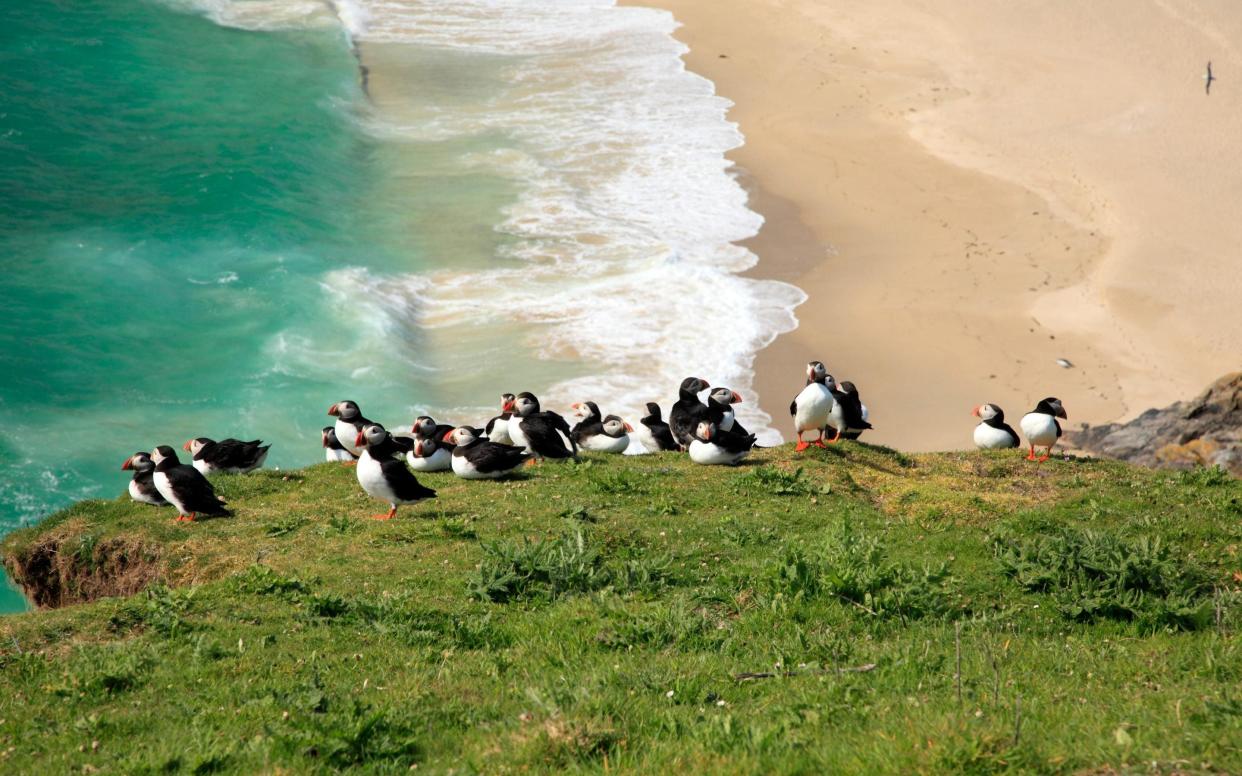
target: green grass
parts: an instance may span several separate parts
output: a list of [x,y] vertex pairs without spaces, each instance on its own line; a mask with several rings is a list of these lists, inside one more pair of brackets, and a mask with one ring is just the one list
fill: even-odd
[[422,772],[944,773],[1242,772],[1242,592],[1242,483],[1210,473],[1174,474],[1085,459],[1030,465],[1017,454],[910,454],[845,442],[795,458],[789,446],[757,452],[754,463],[735,469],[695,467],[677,456],[593,457],[583,464],[545,464],[514,482],[464,482],[443,474],[422,476],[441,496],[380,523],[349,469],[324,464],[299,472],[263,472],[216,481],[238,516],[179,526],[168,512],[119,500],[84,502],[4,540],[6,558],[57,571],[63,601],[90,599],[102,592],[137,592],[0,620],[0,773],[214,773]]

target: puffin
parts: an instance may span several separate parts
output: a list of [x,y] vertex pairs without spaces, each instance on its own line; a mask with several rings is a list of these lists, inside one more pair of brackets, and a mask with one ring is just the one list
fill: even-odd
[[742,402],[742,397],[736,392],[724,387],[717,387],[709,393],[706,418],[717,425],[719,430],[729,432],[735,431],[743,435],[749,434],[741,425],[736,422],[735,415],[731,405]]
[[436,472],[450,470],[454,443],[446,435],[439,439],[415,438],[412,449],[406,454],[407,461],[413,470],[423,472]]
[[575,412],[582,420],[572,428],[571,438],[579,448],[598,452],[623,453],[629,446],[629,433],[634,431],[632,426],[617,415],[602,416],[595,402],[584,402],[572,405]]
[[694,439],[698,423],[704,418],[708,408],[698,399],[698,394],[711,387],[706,381],[696,377],[688,377],[682,381],[679,390],[679,399],[670,410],[669,423],[671,434],[681,450],[686,450]]
[[[835,403],[828,381],[832,379],[821,361],[810,361],[806,368],[806,385],[790,404],[790,415],[794,418],[796,441],[796,452],[802,452],[809,448],[812,443],[820,447],[825,447],[823,439],[824,431]],[[814,430],[819,436],[812,442],[804,441],[803,434]]]
[[421,416],[416,419],[411,429],[415,439],[427,440],[444,444],[443,437],[456,426],[436,423],[434,419],[428,416]]
[[232,474],[245,473],[260,467],[263,464],[271,445],[263,445],[262,440],[243,441],[229,438],[217,442],[204,436],[186,441],[182,450],[192,453],[192,465],[204,475],[222,472]]
[[451,457],[452,470],[459,477],[465,479],[496,479],[507,475],[527,462],[530,458],[529,454],[521,447],[505,444],[482,438],[472,427],[459,427],[445,435],[445,441],[455,445]]
[[641,418],[635,432],[639,441],[649,452],[676,451],[679,447],[673,438],[668,424],[663,421],[661,409],[657,403],[649,401],[646,405],[647,415]]
[[334,427],[337,437],[344,448],[356,457],[360,456],[361,450],[354,443],[359,432],[373,422],[363,416],[359,407],[354,401],[344,400],[332,405],[328,411],[329,415],[337,417]]
[[973,437],[976,448],[983,450],[1016,448],[1020,446],[1020,440],[1014,429],[1005,422],[1003,410],[997,404],[987,403],[975,407],[972,414],[982,420],[975,428]]
[[863,408],[854,385],[849,382],[852,391],[845,390],[843,382],[839,389],[832,375],[827,375],[824,382],[832,394],[834,403],[829,415],[828,426],[834,429],[835,435],[828,443],[838,442],[847,433],[860,433],[873,427],[863,416]]
[[354,444],[362,450],[357,465],[356,476],[364,491],[372,497],[389,503],[392,509],[386,514],[374,515],[374,519],[387,520],[395,517],[399,505],[410,504],[436,497],[436,491],[421,485],[415,477],[397,457],[407,451],[404,445],[398,444],[392,435],[380,425],[372,423],[356,434]]
[[228,516],[232,514],[227,508],[225,502],[217,498],[211,484],[202,473],[192,466],[181,464],[173,447],[161,444],[152,450],[151,459],[154,463],[153,483],[160,495],[178,510],[177,522],[193,522],[199,513],[214,516]]
[[153,479],[155,465],[148,452],[143,451],[135,453],[125,461],[121,468],[123,471],[130,470],[134,472],[128,487],[129,496],[135,501],[156,506],[168,505],[168,501],[161,495],[155,486]]
[[573,440],[571,428],[562,416],[552,411],[541,411],[538,399],[528,391],[517,395],[513,404],[513,414],[509,421],[509,433],[515,445],[522,447],[532,454],[535,462],[544,458],[561,459],[577,458],[577,445]]
[[511,446],[513,442],[509,434],[509,420],[512,415],[512,408],[516,398],[512,393],[502,393],[501,398],[501,414],[490,419],[485,425],[484,432],[488,440]]
[[328,426],[323,428],[321,432],[322,444],[325,449],[325,457],[328,462],[352,462],[356,461],[356,456],[342,445],[337,436],[333,426]]
[[[1019,424],[1030,446],[1030,452],[1026,460],[1042,462],[1049,459],[1053,448],[1062,435],[1062,429],[1057,419],[1067,419],[1067,415],[1060,400],[1054,397],[1048,397],[1040,401],[1033,410],[1022,417]],[[1037,459],[1034,452],[1037,447],[1047,448],[1044,455]]]
[[749,454],[757,439],[754,435],[720,431],[715,423],[704,419],[697,424],[694,438],[689,447],[689,456],[693,462],[704,465],[736,465]]
[[[853,394],[856,398],[858,393],[856,386],[851,381],[843,381],[840,385],[841,392],[848,394]],[[851,429],[842,434],[843,439],[858,440],[865,429],[861,429],[855,430]],[[860,418],[864,421],[869,421],[869,412],[867,406],[859,401]]]

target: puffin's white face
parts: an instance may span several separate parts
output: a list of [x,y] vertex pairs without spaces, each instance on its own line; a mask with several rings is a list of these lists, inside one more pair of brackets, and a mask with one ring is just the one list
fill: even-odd
[[474,441],[476,438],[472,430],[465,427],[459,427],[450,432],[447,436],[455,445],[467,445]]
[[710,397],[719,404],[730,405],[741,401],[740,395],[728,388],[720,387],[712,390]]
[[573,416],[579,419],[585,419],[591,416],[592,413],[589,405],[585,402],[571,404],[571,408]]
[[525,417],[538,411],[538,403],[529,397],[522,396],[515,399],[514,408],[514,412],[520,416]]
[[976,408],[976,415],[985,422],[993,419],[997,416],[999,408],[996,405],[988,403],[990,404],[983,404]]
[[154,468],[154,464],[151,459],[150,455],[145,452],[139,452],[130,457],[122,468],[135,470],[141,472],[149,471]]
[[428,416],[419,416],[416,420],[412,428],[412,432],[424,436],[431,435],[435,430],[436,425],[434,419]]
[[825,373],[824,378],[824,385],[831,390],[837,390],[837,385],[833,376],[829,374]]
[[157,465],[168,457],[160,448],[160,446],[156,446],[152,451],[151,456],[151,460]]
[[383,442],[387,436],[386,430],[378,424],[372,424],[365,427],[359,435],[355,443],[357,445],[374,445]]
[[709,442],[716,432],[715,424],[708,422],[700,422],[696,429],[695,435],[698,439]]
[[332,406],[329,410],[329,415],[334,415],[346,421],[352,420],[361,414],[358,406],[353,402],[348,400],[344,400]]
[[822,362],[816,361],[808,362],[807,369],[807,377],[809,381],[817,382],[821,380],[827,375],[826,368]]
[[196,456],[204,446],[204,442],[200,439],[196,438],[189,441],[187,450]]
[[617,416],[609,416],[604,420],[603,427],[606,435],[616,438],[620,437],[628,432],[633,430],[632,427]]

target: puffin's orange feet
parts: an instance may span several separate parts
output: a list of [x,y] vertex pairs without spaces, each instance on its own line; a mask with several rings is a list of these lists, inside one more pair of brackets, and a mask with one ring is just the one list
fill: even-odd
[[190,516],[179,515],[176,519],[177,522],[195,522],[195,514],[188,515]]
[[1026,460],[1031,461],[1037,461],[1035,454],[1033,445],[1032,446]]
[[531,457],[527,459],[525,463],[526,466],[533,466],[538,465],[539,459]]
[[841,437],[841,432],[838,430],[833,438],[829,440],[829,444],[834,444],[840,441]]
[[1046,452],[1043,456],[1036,460],[1041,463],[1049,460],[1050,456],[1050,452]]
[[797,452],[802,452],[806,450],[810,447],[810,443],[806,442],[799,438],[795,450]]
[[343,465],[347,467],[353,467],[357,465],[357,461],[345,461],[347,462],[343,462]]
[[814,445],[822,449],[827,449],[827,446],[822,437],[814,441]]
[[388,513],[384,514],[380,514],[372,515],[372,518],[376,520],[389,520],[395,517],[397,509],[394,506]]

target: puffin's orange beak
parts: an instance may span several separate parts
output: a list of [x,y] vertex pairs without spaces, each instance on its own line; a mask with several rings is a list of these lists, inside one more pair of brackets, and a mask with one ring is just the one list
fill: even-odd
[[741,395],[736,392],[732,392],[732,399],[733,403],[742,403],[743,399],[742,399]]
[[328,410],[327,414],[333,416],[339,416],[338,403],[334,403]]
[[981,405],[976,405],[972,411],[972,415],[976,417],[981,417]]
[[194,440],[187,440],[187,441],[183,446],[183,450],[188,452],[191,448],[191,442]]
[[127,458],[120,470],[132,470],[133,468],[132,461],[132,457]]
[[356,437],[354,444],[357,447],[365,446],[365,440],[363,432],[359,431]]
[[423,451],[423,443],[421,440],[415,442],[414,448],[413,453],[414,451],[415,456],[421,456]]
[[449,431],[443,436],[442,441],[451,442],[453,441],[452,438],[456,430],[454,429]]
[[502,406],[502,412],[512,412],[515,405],[515,401],[506,401]]
[[627,421],[627,423],[623,424],[627,432],[633,432],[634,430],[633,426],[629,423]]
[[327,434],[321,434],[321,443],[324,448],[329,448],[329,443]]

